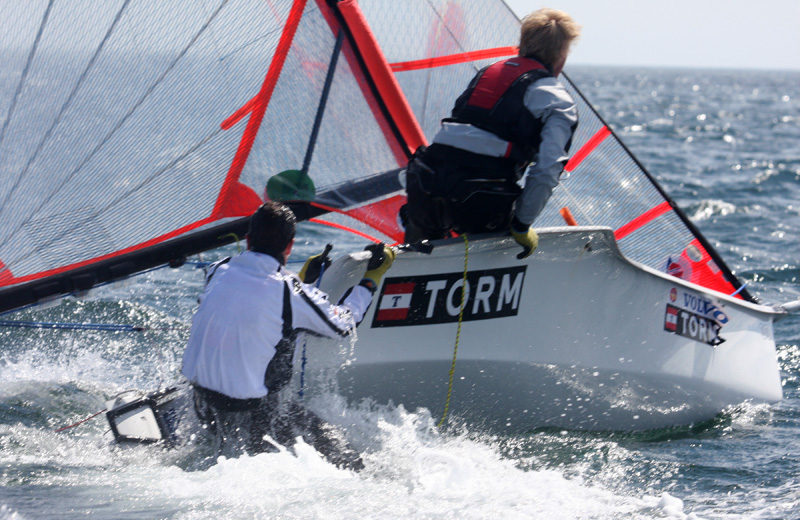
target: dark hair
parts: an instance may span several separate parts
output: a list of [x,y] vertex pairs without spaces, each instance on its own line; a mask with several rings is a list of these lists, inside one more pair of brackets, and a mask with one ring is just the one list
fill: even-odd
[[258,208],[251,218],[248,235],[251,251],[272,255],[283,262],[282,254],[294,237],[296,230],[296,218],[291,209],[284,205],[273,201],[268,201]]

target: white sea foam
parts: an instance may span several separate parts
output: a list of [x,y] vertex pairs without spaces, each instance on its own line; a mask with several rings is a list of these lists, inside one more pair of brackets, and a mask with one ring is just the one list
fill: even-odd
[[[36,488],[57,490],[68,495],[60,506],[49,500],[47,512],[90,513],[101,518],[130,515],[191,519],[210,518],[490,518],[615,518],[632,516],[663,517],[658,497],[625,495],[555,469],[520,467],[515,460],[503,456],[495,439],[441,431],[427,412],[410,413],[402,408],[369,404],[348,408],[341,396],[315,396],[313,407],[326,410],[326,419],[349,425],[348,434],[363,454],[366,467],[360,474],[335,468],[300,439],[292,454],[288,451],[229,459],[209,460],[204,464],[186,462],[203,455],[189,447],[167,452],[157,447],[137,446],[122,448],[109,446],[102,417],[62,434],[18,424],[3,427],[0,438],[5,438],[2,461],[10,467],[40,468],[24,477]],[[45,374],[73,368],[52,366],[24,367],[30,380],[46,380]],[[23,518],[7,508],[7,518]],[[679,510],[670,502],[669,517]],[[19,379],[8,386],[29,384]],[[9,476],[3,478],[3,485],[9,485]]]
[[734,213],[737,209],[735,205],[721,200],[702,200],[695,208],[694,213],[690,215],[691,220],[697,221],[706,220],[715,216],[725,216]]
[[[315,518],[488,518],[609,518],[653,512],[660,508],[656,497],[629,497],[595,486],[586,485],[580,478],[567,478],[559,471],[545,469],[525,470],[518,468],[513,461],[502,457],[490,440],[475,440],[463,435],[446,435],[434,429],[430,417],[425,414],[409,414],[401,408],[387,409],[347,417],[349,422],[357,421],[360,431],[380,431],[372,447],[365,452],[366,469],[358,474],[337,469],[323,460],[312,448],[299,441],[294,455],[285,452],[219,460],[205,471],[185,471],[175,466],[157,466],[133,465],[128,467],[129,474],[142,473],[127,484],[142,488],[136,495],[156,497],[168,504],[179,504],[178,518],[235,518],[250,517]],[[671,514],[679,512],[673,500],[669,505]]]
[[6,505],[2,504],[4,505],[0,505],[0,520],[24,520],[24,517]]

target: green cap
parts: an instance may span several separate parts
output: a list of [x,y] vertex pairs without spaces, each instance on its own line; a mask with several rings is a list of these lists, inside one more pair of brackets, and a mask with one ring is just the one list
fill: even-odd
[[312,201],[315,196],[315,187],[313,182],[306,172],[299,170],[286,170],[275,175],[270,178],[267,183],[267,195],[271,200],[278,201]]

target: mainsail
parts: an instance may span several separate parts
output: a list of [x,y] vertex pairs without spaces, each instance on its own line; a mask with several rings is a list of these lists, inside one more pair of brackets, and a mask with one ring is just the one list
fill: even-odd
[[[403,203],[402,170],[415,149],[433,136],[457,95],[480,67],[514,53],[520,23],[502,1],[408,0],[402,2],[299,0],[219,0],[206,2],[125,0],[103,2],[42,0],[22,2],[2,1],[0,48],[4,65],[0,78],[0,312],[75,292],[225,244],[245,232],[248,215],[264,200],[267,181],[280,171],[298,170],[314,181],[313,199],[294,204],[299,214],[394,243],[403,239],[396,212]],[[568,206],[581,224],[612,226],[623,253],[633,260],[710,288],[750,299],[720,257],[565,77],[579,105],[580,124],[565,177],[536,226],[564,225],[558,209]]]

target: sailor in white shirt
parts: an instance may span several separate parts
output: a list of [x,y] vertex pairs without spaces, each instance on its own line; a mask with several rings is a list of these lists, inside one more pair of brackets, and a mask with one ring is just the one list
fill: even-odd
[[348,290],[337,305],[330,302],[326,294],[303,282],[313,282],[319,274],[319,264],[327,259],[322,254],[311,258],[300,272],[304,279],[283,267],[293,244],[296,220],[290,208],[270,201],[258,209],[251,220],[247,251],[213,265],[208,270],[205,289],[193,321],[190,338],[184,355],[182,372],[195,388],[195,404],[198,415],[214,430],[219,454],[228,456],[277,450],[263,435],[290,448],[298,435],[338,466],[354,469],[362,468],[360,457],[346,442],[342,434],[307,410],[285,390],[292,376],[292,362],[297,334],[302,331],[330,338],[349,335],[361,320],[371,302],[373,293],[395,256],[390,248],[381,246],[373,251],[373,259],[361,283]]

